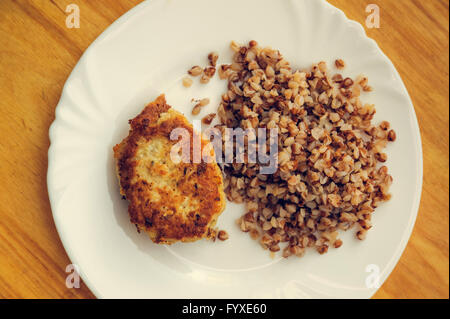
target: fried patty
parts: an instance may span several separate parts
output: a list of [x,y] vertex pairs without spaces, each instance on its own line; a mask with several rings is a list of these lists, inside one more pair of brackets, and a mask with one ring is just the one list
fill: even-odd
[[[171,149],[180,140],[171,140],[170,135],[173,129],[178,128],[186,129],[190,137],[190,155],[192,160],[193,148],[192,138],[193,134],[193,127],[182,114],[172,109],[166,102],[164,95],[160,95],[154,102],[147,105],[143,111],[135,118],[129,121],[131,128],[127,137],[113,148],[117,166],[117,172],[120,184],[120,192],[129,202],[128,210],[131,222],[135,224],[139,231],[145,231],[155,243],[170,244],[178,241],[189,242],[213,236],[215,223],[225,206],[222,172],[214,160],[214,149],[208,146],[208,153],[214,161],[203,162],[197,164],[190,161],[186,163],[181,162],[177,163],[171,160]],[[201,137],[201,148],[203,152],[208,141]]]

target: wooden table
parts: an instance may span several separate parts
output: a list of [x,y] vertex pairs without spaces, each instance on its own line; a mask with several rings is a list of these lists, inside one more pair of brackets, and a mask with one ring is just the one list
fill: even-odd
[[[93,1],[85,0],[1,0],[0,5],[0,245],[0,298],[95,298],[83,283],[79,289],[67,289],[65,268],[70,262],[62,246],[54,225],[48,199],[46,181],[48,140],[48,129],[54,118],[54,113],[64,82],[82,54],[92,41],[116,19],[141,1],[137,0]],[[375,39],[397,67],[413,100],[422,134],[424,162],[424,180],[421,206],[413,234],[405,251],[394,271],[374,297],[379,298],[449,298],[449,95],[449,39],[449,0],[329,0],[332,4],[340,8],[352,19],[364,24],[367,14],[365,10],[367,4],[376,3],[380,7],[381,28],[367,30],[369,36]],[[81,29],[66,28],[66,6],[71,3],[78,3],[81,14]]]

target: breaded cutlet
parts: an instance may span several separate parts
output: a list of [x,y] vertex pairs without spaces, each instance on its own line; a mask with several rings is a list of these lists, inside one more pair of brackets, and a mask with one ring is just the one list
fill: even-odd
[[[192,152],[192,144],[193,127],[182,114],[174,110],[166,103],[165,96],[161,95],[153,102],[149,103],[139,115],[130,121],[130,127],[129,135],[119,144],[114,147],[114,154],[117,165],[117,172],[120,184],[120,192],[129,202],[128,210],[131,222],[135,224],[140,232],[144,230],[155,243],[170,244],[178,241],[189,242],[213,236],[215,223],[225,207],[222,172],[214,159],[210,164],[203,161],[199,164],[188,162],[175,163],[170,156],[172,146],[176,144],[177,140],[170,140],[171,131],[176,128],[184,128],[189,132],[191,139],[190,147]],[[202,152],[209,141],[201,138],[201,146]],[[209,154],[215,159],[213,147]]]

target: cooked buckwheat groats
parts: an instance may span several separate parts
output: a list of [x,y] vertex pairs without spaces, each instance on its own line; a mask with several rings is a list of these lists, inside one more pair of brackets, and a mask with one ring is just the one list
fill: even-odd
[[[259,174],[260,163],[250,163],[246,155],[244,163],[224,164],[225,191],[229,200],[246,205],[247,213],[238,220],[239,227],[271,252],[281,251],[284,258],[293,255],[302,256],[308,247],[313,247],[321,254],[327,252],[329,247],[340,248],[339,231],[355,227],[357,239],[364,239],[371,226],[371,217],[379,203],[390,199],[389,188],[392,182],[387,167],[381,165],[388,159],[384,149],[388,141],[395,141],[396,135],[387,121],[377,126],[372,123],[375,112],[375,105],[362,103],[360,93],[372,91],[365,76],[354,79],[337,74],[331,76],[324,61],[307,70],[295,70],[279,51],[269,48],[261,48],[254,40],[244,47],[232,41],[231,48],[235,53],[232,64],[217,66],[219,77],[228,81],[228,90],[223,96],[218,111],[220,123],[217,127],[223,132],[227,128],[278,128],[278,168],[274,174]],[[334,65],[340,71],[346,64],[339,58]]]

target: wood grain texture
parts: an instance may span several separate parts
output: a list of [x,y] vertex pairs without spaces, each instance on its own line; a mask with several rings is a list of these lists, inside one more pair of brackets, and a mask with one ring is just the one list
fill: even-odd
[[[61,244],[54,225],[48,199],[46,183],[48,139],[48,129],[54,118],[54,112],[65,81],[81,55],[91,42],[116,19],[141,1],[137,0],[95,1],[83,0],[1,0],[0,5],[0,141],[0,287],[0,298],[95,298],[83,283],[80,289],[67,289],[65,285],[65,268],[70,262]],[[391,275],[374,297],[379,298],[449,298],[449,292],[449,117],[449,61],[448,50],[449,0],[329,0],[330,3],[342,9],[348,17],[364,24],[367,14],[365,10],[367,4],[376,3],[381,9],[381,28],[367,30],[368,36],[373,37],[396,66],[412,97],[422,134],[424,161],[424,182],[420,210],[412,236],[400,261]],[[72,2],[78,4],[81,12],[81,29],[67,29],[65,7]]]

